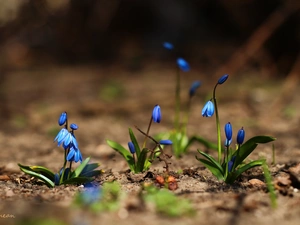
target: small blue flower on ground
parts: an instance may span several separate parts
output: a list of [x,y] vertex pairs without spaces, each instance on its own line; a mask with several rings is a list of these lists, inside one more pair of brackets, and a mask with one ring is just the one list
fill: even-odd
[[236,156],[233,156],[229,162],[228,163],[228,171],[231,172],[233,166],[236,158]]
[[188,72],[190,69],[189,63],[187,61],[182,58],[178,58],[177,61],[177,63],[180,69],[184,72]]
[[59,147],[61,145],[65,138],[69,133],[67,129],[63,128],[62,128],[57,135],[54,140],[54,142],[57,141]]
[[159,144],[164,145],[171,145],[174,143],[170,140],[161,140],[159,143]]
[[191,86],[189,92],[189,96],[191,97],[195,95],[197,89],[200,87],[201,83],[200,81],[194,81]]
[[67,120],[67,114],[68,113],[65,112],[61,113],[61,114],[58,121],[59,126],[60,126],[64,125]]
[[128,142],[128,146],[131,153],[132,154],[134,154],[136,151],[133,143],[132,142]]
[[158,105],[156,105],[153,110],[152,114],[152,118],[155,123],[160,123],[161,119],[161,113],[160,106]]
[[202,116],[205,117],[212,117],[214,113],[214,105],[212,101],[210,99],[204,106],[202,110]]
[[164,42],[163,45],[164,48],[169,50],[173,50],[174,47],[172,43],[168,42]]
[[97,187],[91,187],[87,188],[83,191],[81,195],[82,195],[82,199],[84,204],[88,205],[96,202],[100,200],[101,198],[101,190],[98,185]]
[[81,153],[79,149],[74,147],[73,145],[70,149],[70,150],[67,156],[67,161],[73,161],[77,163],[78,161],[82,162],[82,157]]
[[220,79],[219,77],[218,84],[222,84],[228,79],[229,75],[227,74],[223,75]]
[[244,141],[245,133],[244,129],[243,128],[243,127],[238,131],[237,136],[237,144],[241,145]]
[[78,125],[73,123],[70,125],[70,128],[73,130],[77,130],[78,129]]
[[230,122],[229,121],[226,125],[225,123],[225,130],[226,140],[227,138],[230,142],[232,138],[232,127]]

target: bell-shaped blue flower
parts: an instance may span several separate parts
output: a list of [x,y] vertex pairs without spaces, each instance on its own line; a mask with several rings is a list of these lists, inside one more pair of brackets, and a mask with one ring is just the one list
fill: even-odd
[[128,142],[128,146],[131,153],[132,154],[134,154],[136,152],[134,144],[132,142]]
[[225,129],[224,127],[226,138],[227,139],[230,141],[232,138],[232,127],[230,122],[229,121],[226,125],[225,123]]
[[202,110],[202,116],[205,117],[212,117],[214,113],[214,105],[212,101],[210,99],[204,106]]
[[62,144],[65,138],[69,133],[69,131],[67,129],[63,128],[62,128],[57,135],[54,140],[54,142],[57,141],[59,147],[61,144]]
[[182,58],[178,58],[177,60],[177,64],[182,71],[184,72],[188,72],[190,69],[189,63],[185,60]]
[[233,166],[236,158],[236,156],[233,156],[229,162],[228,163],[228,172],[231,172]]
[[65,112],[61,113],[61,114],[58,120],[59,127],[60,126],[61,126],[65,124],[67,120],[67,114],[68,113]]
[[159,143],[159,144],[164,145],[171,145],[174,143],[170,140],[161,140]]
[[218,84],[222,84],[228,79],[229,75],[227,74],[223,75],[220,79],[219,77]]
[[161,119],[161,112],[160,107],[159,105],[155,105],[155,106],[152,113],[152,118],[155,123],[160,123]]
[[78,125],[73,123],[70,125],[70,128],[73,130],[77,130],[78,129]]
[[237,144],[241,145],[244,141],[245,133],[244,129],[243,128],[243,127],[238,131],[237,136]]
[[194,81],[191,86],[189,92],[189,96],[191,97],[195,95],[197,89],[200,87],[201,83],[200,81]]
[[66,159],[68,160],[66,161],[73,161],[77,163],[78,161],[82,162],[82,157],[81,153],[79,149],[74,147],[73,145],[72,147],[71,147]]
[[173,44],[169,42],[164,42],[163,45],[164,48],[169,50],[173,50],[174,48]]

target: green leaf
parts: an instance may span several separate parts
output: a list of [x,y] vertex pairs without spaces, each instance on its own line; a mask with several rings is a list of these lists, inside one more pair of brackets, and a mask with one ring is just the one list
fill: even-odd
[[[219,171],[223,176],[224,172],[224,171],[221,165],[213,158],[209,155],[199,150],[197,150],[200,154],[206,158],[207,158],[208,161],[211,162],[211,165],[218,170],[219,170]],[[199,157],[198,159],[196,155],[196,159],[200,161],[200,159]]]
[[144,148],[140,154],[140,156],[138,157],[136,169],[135,173],[143,172],[145,167],[145,162],[147,161],[147,157],[148,149],[146,148]]
[[30,166],[30,167],[33,171],[41,174],[49,178],[50,179],[54,179],[55,175],[53,172],[46,168],[41,166]]
[[72,172],[71,178],[79,177],[79,176],[86,166],[90,159],[90,157],[87,158],[77,167],[73,173]]
[[80,175],[84,174],[85,173],[90,172],[99,167],[101,165],[98,163],[90,163],[92,164],[87,164],[82,171]]
[[212,162],[205,159],[197,158],[196,156],[197,160],[198,160],[203,163],[206,168],[209,169],[214,176],[217,177],[218,180],[224,180],[224,176],[220,170],[218,168],[214,167],[214,164]]
[[124,157],[127,162],[129,167],[130,167],[131,171],[135,171],[135,165],[133,157],[129,151],[119,144],[113,141],[107,140],[107,144],[112,148],[115,150]]
[[129,132],[130,138],[135,148],[136,154],[138,158],[140,155],[140,148],[133,132],[131,128],[129,128]]
[[[254,137],[253,137],[247,141],[241,146],[239,151],[239,155],[236,159],[235,165],[237,166],[243,162],[248,156],[257,146],[259,144],[267,143],[273,141],[277,139],[269,136],[256,136]],[[238,151],[235,151],[233,155],[231,156],[237,156]]]
[[62,184],[84,184],[90,182],[94,180],[94,178],[90,177],[85,177],[82,176],[78,177],[74,177],[63,181]]
[[234,182],[242,173],[252,168],[257,166],[261,166],[265,163],[265,159],[260,159],[262,160],[255,160],[245,165],[244,165],[235,171],[230,172],[227,177],[226,176],[225,182],[230,184]]
[[20,170],[29,175],[36,178],[41,180],[45,182],[45,183],[48,187],[52,187],[52,189],[55,185],[54,182],[45,176],[36,172],[35,172],[30,169],[26,169],[25,167],[27,166],[23,166],[19,164],[18,164],[20,168]]

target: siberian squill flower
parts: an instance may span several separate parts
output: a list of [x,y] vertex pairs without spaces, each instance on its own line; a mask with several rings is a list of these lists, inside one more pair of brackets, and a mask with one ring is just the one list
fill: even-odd
[[159,144],[164,145],[172,145],[173,144],[171,140],[161,140],[159,143]]
[[163,45],[164,48],[168,50],[173,50],[174,47],[172,43],[168,42],[164,42]]
[[128,146],[131,153],[132,154],[134,154],[136,151],[133,143],[132,142],[128,142]]
[[238,131],[237,136],[237,144],[241,145],[244,141],[245,133],[244,129],[243,128],[243,127]]
[[77,163],[78,161],[82,162],[82,157],[81,153],[79,149],[74,147],[75,146],[71,146],[70,149],[69,153],[68,154],[66,159],[68,160],[66,161],[73,161]]
[[226,137],[225,146],[227,147],[231,144],[232,138],[232,127],[230,122],[229,121],[226,125],[225,123],[225,133]]
[[178,58],[177,60],[177,64],[182,71],[184,72],[188,72],[190,69],[189,63],[185,60],[182,58]]
[[233,156],[229,162],[228,163],[228,171],[231,172],[233,166],[236,158],[236,156]]
[[214,105],[212,101],[210,99],[204,106],[202,110],[202,116],[205,117],[212,117],[214,113]]
[[200,81],[194,81],[191,86],[189,92],[189,94],[190,98],[194,96],[196,92],[196,90],[200,87],[201,83]]
[[58,120],[59,127],[60,126],[64,125],[67,120],[67,114],[68,113],[65,112],[61,113],[61,114]]
[[227,74],[223,75],[220,79],[219,77],[218,84],[222,84],[228,79],[229,75]]
[[152,114],[152,118],[155,123],[160,123],[161,119],[161,113],[160,106],[158,105],[156,105],[153,110]]
[[63,142],[65,138],[69,133],[69,132],[66,128],[62,128],[57,135],[54,140],[54,143],[56,140],[59,147]]

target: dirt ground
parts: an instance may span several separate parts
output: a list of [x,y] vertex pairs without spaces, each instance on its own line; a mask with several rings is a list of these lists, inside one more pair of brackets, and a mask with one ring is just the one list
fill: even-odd
[[[66,224],[172,224],[231,224],[264,224],[297,225],[300,219],[300,194],[298,190],[300,186],[300,172],[296,164],[300,163],[299,120],[300,101],[299,88],[286,99],[281,93],[284,80],[267,78],[251,70],[231,75],[226,83],[217,89],[221,127],[230,120],[235,133],[243,126],[246,132],[246,139],[256,135],[268,135],[278,138],[274,143],[276,155],[276,163],[272,166],[272,144],[261,145],[250,155],[250,159],[266,158],[276,187],[278,207],[273,209],[264,183],[259,183],[256,179],[265,182],[261,168],[254,169],[246,173],[232,186],[216,180],[195,157],[197,148],[202,149],[201,145],[194,144],[181,159],[171,158],[170,170],[175,173],[179,188],[174,191],[178,196],[190,200],[196,211],[196,215],[171,218],[158,214],[151,208],[135,203],[143,180],[130,180],[125,172],[128,168],[126,162],[115,152],[106,145],[106,138],[126,145],[129,139],[128,128],[136,125],[142,129],[146,129],[154,104],[160,104],[162,111],[162,122],[151,127],[151,134],[172,130],[174,114],[174,95],[175,83],[172,65],[153,64],[133,73],[122,66],[101,67],[96,65],[37,67],[7,71],[1,86],[2,111],[4,116],[1,120],[0,141],[1,146],[0,169],[0,224],[43,224],[38,222],[40,218],[51,218]],[[105,181],[117,180],[128,196],[118,212],[92,213],[84,208],[80,209],[72,207],[73,197],[77,192],[82,190],[83,186],[60,186],[52,189],[29,178],[19,171],[17,163],[28,165],[41,165],[56,171],[62,166],[63,150],[52,141],[59,130],[57,123],[58,115],[67,110],[70,123],[77,123],[79,127],[76,135],[83,157],[91,156],[93,162],[99,162],[105,173],[95,180],[101,185]],[[191,135],[196,134],[216,142],[216,131],[214,118],[202,118],[201,111],[205,100],[209,98],[217,78],[213,78],[203,72],[193,70],[182,75],[182,101],[186,102],[187,92],[192,81],[201,79],[202,85],[194,99],[187,131]],[[155,175],[163,173],[163,163],[156,161],[150,171]],[[139,140],[144,137],[134,130]]]

